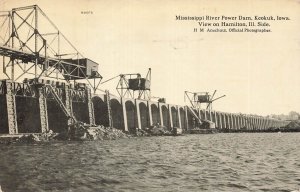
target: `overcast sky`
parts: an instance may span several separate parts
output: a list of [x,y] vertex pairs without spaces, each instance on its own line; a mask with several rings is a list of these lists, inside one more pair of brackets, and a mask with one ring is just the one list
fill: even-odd
[[[231,112],[253,113],[262,115],[287,113],[292,110],[300,112],[300,37],[299,33],[300,25],[300,2],[295,0],[277,1],[264,0],[254,1],[233,0],[225,1],[195,1],[189,0],[167,1],[118,0],[114,1],[90,0],[75,1],[41,0],[37,1],[27,0],[0,0],[0,10],[8,10],[15,7],[37,4],[84,56],[100,63],[100,73],[105,80],[121,73],[127,73],[138,72],[145,76],[148,68],[152,68],[152,95],[166,98],[168,103],[184,104],[183,96],[185,90],[194,92],[218,90],[217,95],[227,94],[226,97],[215,102],[214,106],[215,110]],[[175,21],[175,15],[192,16],[201,16],[205,15],[218,16],[224,15],[229,16],[270,16],[288,16],[291,20],[287,22],[275,21],[271,23],[271,33],[258,34],[254,33],[194,33],[192,28],[197,27],[196,21]],[[108,88],[114,93],[117,79],[101,87],[102,90]],[[81,11],[92,11],[92,14],[82,14]]]

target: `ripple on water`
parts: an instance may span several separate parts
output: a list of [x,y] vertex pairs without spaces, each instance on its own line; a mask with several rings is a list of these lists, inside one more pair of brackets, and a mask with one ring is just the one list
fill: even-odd
[[285,133],[279,134],[268,133],[260,134],[242,134],[192,135],[177,137],[157,137],[126,139],[111,141],[83,142],[59,142],[31,145],[20,145],[0,146],[0,184],[4,192],[11,191],[156,191],[283,191],[290,191],[299,189],[300,177],[300,166],[299,161],[300,133]]

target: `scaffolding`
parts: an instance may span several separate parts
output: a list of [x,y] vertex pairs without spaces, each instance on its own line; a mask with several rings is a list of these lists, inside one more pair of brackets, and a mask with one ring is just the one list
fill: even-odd
[[0,19],[0,55],[2,56],[3,72],[8,80],[19,81],[25,74],[38,79],[41,77],[52,78],[59,80],[67,81],[69,84],[71,80],[75,82],[82,80],[91,86],[95,92],[100,84],[102,77],[98,72],[98,68],[99,64],[83,56],[67,38],[61,32],[58,28],[37,5],[35,5],[17,8],[13,8],[11,11],[1,12]]

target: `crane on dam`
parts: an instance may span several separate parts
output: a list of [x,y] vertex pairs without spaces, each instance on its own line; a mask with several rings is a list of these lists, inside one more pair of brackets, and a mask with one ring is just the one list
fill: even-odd
[[[118,78],[119,79],[116,87],[116,91],[117,91],[120,97],[134,98],[141,99],[150,100],[151,98],[151,68],[149,68],[147,73],[145,77],[142,77],[140,73],[136,73],[120,74],[109,79],[105,81],[101,82],[101,84],[103,84]],[[135,94],[137,91],[137,97]]]
[[187,98],[193,108],[201,108],[201,104],[205,104],[206,106],[206,110],[212,110],[212,106],[213,102],[222,98],[226,96],[227,95],[223,95],[219,97],[215,98],[214,97],[217,91],[218,90],[214,90],[213,94],[212,95],[208,92],[195,92],[185,91],[184,94],[184,100],[185,102]]

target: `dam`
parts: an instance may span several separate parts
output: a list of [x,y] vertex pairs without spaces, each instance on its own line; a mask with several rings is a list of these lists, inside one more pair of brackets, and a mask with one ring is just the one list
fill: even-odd
[[[7,134],[32,133],[42,133],[50,129],[56,132],[60,132],[67,129],[68,119],[64,114],[55,97],[59,97],[69,111],[79,120],[85,123],[98,125],[111,126],[129,133],[135,133],[136,129],[144,129],[150,126],[158,123],[163,126],[170,127],[177,127],[181,128],[186,132],[193,128],[195,119],[188,106],[183,106],[151,101],[147,100],[124,98],[116,97],[108,94],[91,94],[91,88],[77,89],[69,85],[61,85],[54,81],[46,81],[44,85],[41,78],[37,82],[29,83],[20,83],[7,80],[0,81],[0,102],[1,112],[0,117],[1,125],[0,134]],[[225,132],[251,131],[255,132],[264,131],[268,131],[274,128],[284,127],[286,122],[273,119],[242,114],[237,114],[201,109],[193,109],[200,119],[213,121],[217,128]]]
[[[83,56],[69,41],[37,5],[15,8],[2,15],[3,21],[1,29],[0,55],[2,56],[2,70],[0,84],[0,134],[15,135],[29,133],[42,133],[51,130],[55,132],[61,132],[67,129],[71,117],[86,124],[113,127],[128,133],[134,134],[138,128],[142,130],[157,124],[170,128],[178,127],[187,133],[198,125],[196,119],[213,122],[216,128],[223,132],[260,132],[283,128],[288,122],[260,116],[237,113],[237,114],[197,108],[185,105],[169,104],[163,101],[153,101],[150,95],[145,96],[146,92],[151,90],[146,78],[142,78],[137,74],[130,74],[128,81],[123,81],[125,76],[120,75],[121,92],[119,96],[113,95],[106,91],[102,93],[96,92],[101,84],[102,77],[98,71],[99,64]],[[139,91],[138,98],[128,97],[123,92],[124,84],[132,82],[133,87],[129,85],[126,91]],[[53,30],[43,29],[39,22],[41,16],[46,18]],[[138,76],[131,79],[132,75]],[[66,50],[67,46],[72,50]],[[29,22],[31,18],[33,22]]]

